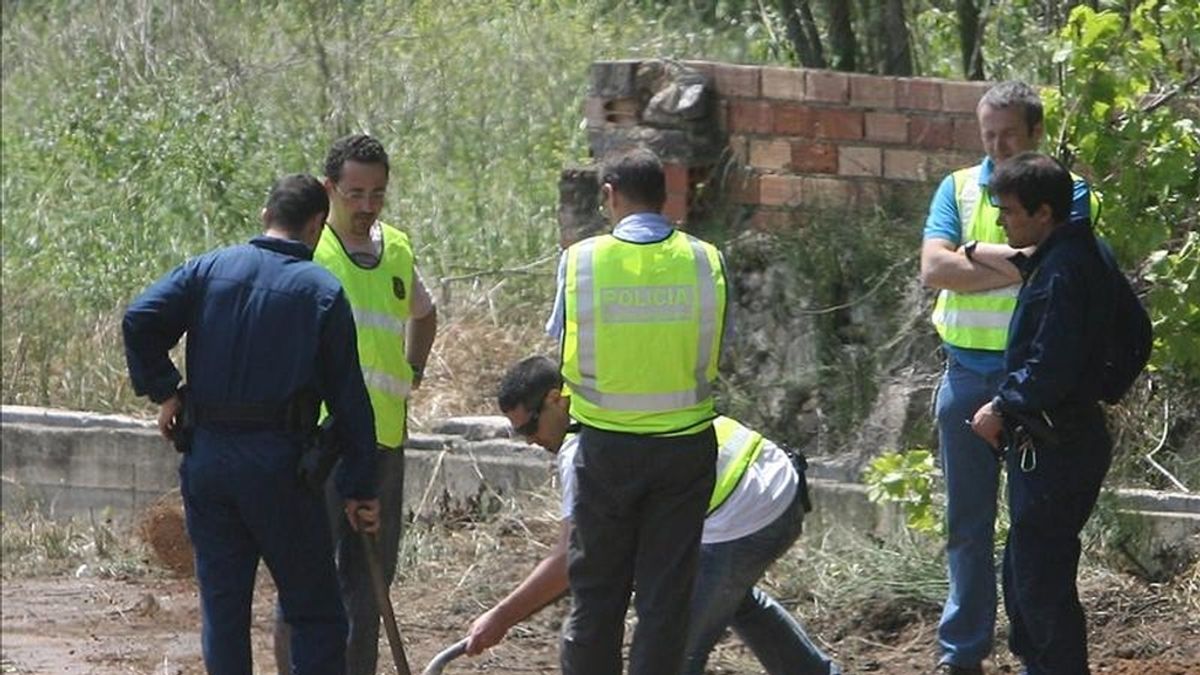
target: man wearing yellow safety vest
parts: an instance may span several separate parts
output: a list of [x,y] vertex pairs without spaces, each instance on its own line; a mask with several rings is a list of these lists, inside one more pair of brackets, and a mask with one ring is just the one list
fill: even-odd
[[635,584],[638,621],[630,652],[630,674],[669,675],[680,671],[688,620],[687,608],[694,579],[705,510],[714,485],[716,465],[713,392],[728,308],[724,261],[714,246],[673,228],[660,212],[665,199],[665,178],[660,160],[649,150],[632,150],[603,163],[601,191],[614,232],[575,243],[565,251],[559,268],[558,293],[548,330],[562,339],[561,370],[570,399],[570,415],[582,425],[575,462],[577,487],[572,511],[575,525],[569,544],[569,578],[573,601],[570,620],[563,636],[561,660],[565,675],[619,674],[624,618]]
[[[1021,279],[1010,258],[1019,251],[1009,246],[986,187],[996,165],[1022,152],[1035,150],[1043,137],[1043,107],[1038,93],[1024,82],[999,83],[983,94],[976,111],[986,156],[980,164],[954,172],[943,180],[934,196],[924,230],[920,267],[923,284],[939,289],[932,320],[942,340],[947,365],[937,393],[935,410],[946,493],[947,553],[949,572],[949,591],[938,630],[942,668],[953,675],[981,674],[982,663],[992,650],[996,609],[994,534],[999,467],[987,443],[973,433],[966,421],[995,395],[1005,375],[1003,360],[1009,325]],[[1100,204],[1085,182],[1076,176],[1070,222],[1096,220]]]
[[[313,260],[331,271],[340,280],[353,311],[363,378],[372,404],[378,447],[377,483],[380,512],[378,550],[387,584],[394,578],[403,523],[404,441],[406,434],[407,401],[411,390],[419,386],[437,328],[436,307],[415,266],[413,249],[406,232],[378,220],[385,202],[390,170],[388,156],[380,141],[361,133],[337,139],[328,151],[324,165],[325,185],[331,203],[330,220],[315,250]],[[375,675],[378,655],[379,613],[372,591],[364,546],[342,514],[330,510],[339,579],[349,621],[346,675]],[[280,653],[277,630],[276,650],[280,673],[287,672],[287,655]]]
[[[770,564],[789,549],[801,531],[804,514],[809,508],[803,457],[789,452],[728,417],[718,417],[714,422],[719,448],[716,487],[710,498],[702,538],[699,568],[691,602],[683,674],[702,675],[711,649],[729,626],[742,638],[769,675],[835,675],[841,671],[811,641],[798,621],[777,601],[755,585]],[[519,434],[557,455],[557,471],[562,497],[560,536],[553,549],[507,597],[476,619],[471,626],[466,653],[474,655],[498,643],[507,631],[568,591],[567,572],[568,543],[571,528],[578,436],[569,414],[570,400],[562,391],[562,378],[554,361],[537,355],[514,365],[502,379],[497,403]]]

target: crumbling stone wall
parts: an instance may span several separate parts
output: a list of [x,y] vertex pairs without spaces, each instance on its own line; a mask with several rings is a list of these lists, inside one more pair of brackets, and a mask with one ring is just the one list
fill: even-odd
[[[584,111],[592,159],[638,144],[653,148],[665,162],[667,186],[666,216],[686,229],[702,228],[706,237],[722,243],[734,277],[738,332],[732,355],[737,365],[723,375],[726,410],[749,416],[748,421],[813,453],[846,455],[850,474],[879,450],[929,441],[928,404],[938,369],[936,342],[927,320],[930,295],[916,282],[916,259],[924,213],[937,180],[953,169],[975,163],[983,155],[974,110],[988,83],[862,75],[820,70],[726,64],[699,61],[623,60],[593,63]],[[894,279],[896,302],[882,309],[861,304],[839,310],[837,336],[822,335],[819,317],[825,309],[813,297],[811,283],[779,251],[788,236],[832,216],[861,224],[878,208],[901,219],[891,236],[912,237]],[[845,402],[831,400],[815,373],[830,371],[828,341],[845,339],[845,353],[880,350],[883,324],[912,336],[875,360],[877,390],[853,437],[834,439],[820,432]],[[595,165],[566,168],[560,182],[560,241],[564,246],[607,227],[599,211]],[[879,274],[879,269],[852,270],[863,279]],[[829,251],[811,250],[792,255],[824,255]]]

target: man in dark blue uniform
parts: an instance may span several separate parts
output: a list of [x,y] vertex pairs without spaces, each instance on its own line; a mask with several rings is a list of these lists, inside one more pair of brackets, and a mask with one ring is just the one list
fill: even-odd
[[262,215],[266,231],[246,244],[220,249],[186,262],[155,283],[129,306],[123,324],[127,359],[135,391],[160,405],[158,428],[170,440],[189,432],[182,422],[181,376],[167,352],[187,333],[187,411],[195,417],[191,440],[180,467],[180,481],[201,595],[204,657],[208,672],[229,675],[251,674],[250,611],[258,561],[264,559],[278,589],[282,611],[294,630],[291,651],[294,674],[326,675],[344,672],[346,620],[337,586],[330,537],[320,494],[308,488],[298,474],[299,460],[315,426],[315,400],[324,400],[337,419],[344,454],[335,480],[354,528],[370,532],[378,527],[378,503],[373,492],[375,442],[372,412],[359,366],[355,329],[349,306],[337,279],[310,260],[330,207],[324,186],[310,175],[291,175],[275,182]]
[[1031,257],[1013,256],[1024,281],[1010,325],[1005,361],[1007,375],[994,399],[980,408],[970,422],[974,431],[996,448],[1007,440],[1008,497],[1011,521],[1003,564],[1004,599],[1010,622],[1010,649],[1025,662],[1027,675],[1073,675],[1088,673],[1086,626],[1075,583],[1080,552],[1079,534],[1094,506],[1110,463],[1112,444],[1100,405],[1106,343],[1114,322],[1114,271],[1105,261],[1088,221],[1067,223],[1072,201],[1073,181],[1069,172],[1052,157],[1026,152],[1003,163],[989,180],[1010,247],[1037,246]]

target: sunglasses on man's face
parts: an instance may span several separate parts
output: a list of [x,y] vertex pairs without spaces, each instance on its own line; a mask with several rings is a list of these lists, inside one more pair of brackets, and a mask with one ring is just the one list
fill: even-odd
[[538,407],[532,411],[527,421],[521,425],[513,427],[515,432],[522,437],[528,438],[536,434],[539,425],[540,413],[544,404],[544,400],[538,403]]

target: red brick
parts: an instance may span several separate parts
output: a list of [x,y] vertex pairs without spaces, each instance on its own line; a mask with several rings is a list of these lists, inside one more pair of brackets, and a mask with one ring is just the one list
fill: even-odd
[[670,221],[674,223],[682,223],[686,220],[688,213],[688,199],[686,193],[668,193],[662,211],[663,215]]
[[717,93],[724,97],[737,97],[756,98],[760,96],[760,69],[756,66],[744,66],[724,64],[716,64],[713,70],[713,77]]
[[978,122],[976,116],[955,118],[953,122],[953,148],[978,152],[983,152],[983,149]]
[[943,151],[929,154],[926,160],[926,173],[932,179],[936,179],[963,168],[979,163],[981,154],[959,151],[955,152]]
[[757,208],[749,221],[749,228],[763,232],[776,233],[794,229],[801,219],[801,214],[795,209]]
[[841,209],[853,205],[857,199],[857,188],[855,182],[851,180],[831,177],[804,177],[801,190],[804,196],[804,206],[819,209]]
[[846,74],[831,71],[819,70],[810,70],[806,72],[805,94],[806,100],[846,104],[849,100],[849,80]]
[[807,106],[788,104],[776,104],[773,110],[773,133],[791,136],[812,137],[814,132],[814,109]]
[[942,116],[915,115],[910,118],[909,129],[909,144],[917,147],[941,149],[950,148],[953,144],[953,119]]
[[934,110],[941,110],[941,84],[937,81],[925,79],[902,78],[897,81],[897,93],[896,107],[903,109]]
[[701,73],[711,80],[713,80],[716,66],[717,64],[707,61],[697,61],[689,60],[683,62],[684,65]]
[[729,131],[730,113],[730,104],[728,100],[718,98],[715,103],[717,122],[718,127],[723,131]]
[[791,143],[783,139],[771,139],[769,140],[751,140],[749,144],[749,164],[755,168],[764,169],[786,169],[792,162],[792,148]]
[[641,101],[636,98],[616,98],[607,100],[603,103],[604,119],[606,123],[624,127],[636,126],[640,120]]
[[766,101],[739,100],[730,101],[729,120],[729,132],[771,133],[772,128],[772,112],[771,107]]
[[804,100],[805,90],[805,71],[797,69],[768,67],[762,67],[761,72],[761,78],[762,96],[769,99]]
[[942,97],[941,110],[945,112],[975,112],[979,100],[992,84],[988,82],[944,82],[942,86]]
[[736,171],[730,173],[721,184],[721,192],[731,203],[744,204],[756,204],[760,202],[759,181],[759,176],[751,171]]
[[798,176],[786,175],[764,175],[759,178],[759,203],[768,206],[795,206],[800,204],[802,200],[802,187],[804,179]]
[[883,175],[887,178],[906,180],[918,180],[923,181],[928,180],[926,165],[927,153],[918,150],[898,149],[885,148],[883,152]]
[[744,136],[731,136],[728,143],[729,150],[735,162],[739,164],[746,164],[749,160],[748,147],[749,149],[749,140]]
[[849,78],[851,105],[874,108],[882,108],[893,109],[896,104],[896,78],[868,75],[856,75]]
[[865,138],[868,140],[898,143],[906,143],[908,139],[908,116],[901,113],[879,112],[866,112],[864,116],[865,132]]
[[792,143],[792,157],[791,162],[793,171],[800,173],[838,173],[838,154],[837,147],[830,143],[804,141],[799,140]]
[[838,174],[845,176],[882,176],[882,153],[880,148],[876,147],[850,146],[838,146]]
[[814,137],[844,140],[857,140],[862,139],[864,132],[864,111],[857,110],[833,108],[825,108],[823,109],[814,109]]
[[688,169],[685,165],[673,162],[665,162],[663,165],[667,193],[678,192],[686,194],[689,187],[689,176]]

